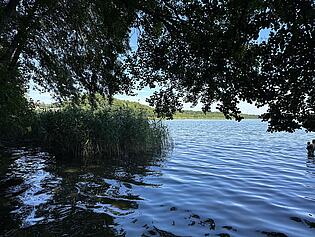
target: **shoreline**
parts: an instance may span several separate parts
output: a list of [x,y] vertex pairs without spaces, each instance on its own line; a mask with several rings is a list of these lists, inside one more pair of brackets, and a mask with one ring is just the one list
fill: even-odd
[[[223,117],[222,119],[222,117],[208,118],[202,118],[186,117],[184,117],[182,118],[164,119],[160,119],[164,121],[182,120],[210,120],[219,121],[217,120],[226,121],[237,121],[234,119],[227,119]],[[259,118],[246,118],[242,119],[242,121],[245,120],[257,120],[261,121],[260,120]],[[156,118],[149,117],[150,120],[159,119],[159,118],[154,117]]]
[[[184,117],[182,118],[174,118],[171,120],[220,120],[235,121],[234,119],[227,119],[223,117],[224,118],[219,117],[209,118],[200,118],[188,117]],[[259,118],[244,118],[241,120],[259,120]]]

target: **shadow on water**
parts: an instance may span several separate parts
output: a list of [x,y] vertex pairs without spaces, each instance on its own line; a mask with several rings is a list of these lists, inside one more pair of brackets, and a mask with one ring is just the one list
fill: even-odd
[[142,199],[139,193],[133,187],[154,187],[159,185],[147,183],[143,178],[148,175],[160,175],[158,170],[150,167],[159,167],[167,153],[141,157],[136,159],[117,159],[81,164],[63,162],[57,164],[54,158],[47,153],[37,149],[22,148],[8,150],[1,155],[0,192],[0,236],[18,236],[22,235],[41,236],[100,236],[124,236],[124,231],[115,220],[133,214],[138,207],[138,202]]

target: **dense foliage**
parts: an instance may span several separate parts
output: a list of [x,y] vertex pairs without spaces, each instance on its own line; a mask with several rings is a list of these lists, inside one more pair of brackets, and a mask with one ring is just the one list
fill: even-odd
[[[234,117],[239,120],[241,112],[238,108],[238,103],[243,100],[260,106],[269,105],[269,111],[263,115],[263,119],[269,122],[269,131],[293,131],[303,126],[310,131],[315,131],[315,87],[314,70],[315,54],[313,45],[314,39],[314,1],[310,0],[302,1],[254,0],[182,1],[164,1],[156,6],[154,13],[145,12],[146,18],[143,18],[143,29],[141,33],[139,49],[136,53],[137,58],[135,72],[145,83],[154,87],[157,83],[162,89],[149,100],[161,115],[171,116],[178,109],[182,108],[182,102],[203,103],[203,111],[208,111],[212,103],[219,101],[218,109],[228,117]],[[264,40],[259,40],[259,36],[264,31],[270,35]]]
[[123,59],[129,48],[129,32],[135,17],[135,13],[121,1],[98,1],[93,0],[67,1],[61,0],[53,1],[49,0],[33,1],[9,0],[11,1],[1,1],[1,15],[0,62],[2,67],[9,71],[17,67],[22,72],[20,76],[26,81],[32,80],[39,85],[55,94],[59,99],[68,98],[77,99],[77,95],[84,89],[92,97],[95,91],[110,96],[120,91],[128,93],[130,82],[126,73],[124,73],[125,67]]
[[[114,109],[120,109],[124,108],[129,109],[140,112],[146,114],[149,118],[156,119],[157,115],[155,112],[154,108],[147,105],[142,104],[138,102],[116,99],[114,98],[111,105],[109,104],[109,100],[100,96],[101,95],[96,95],[95,103],[98,108],[109,108],[109,106]],[[174,113],[173,118],[176,119],[225,119],[225,115],[221,112],[210,112],[204,113],[203,111],[191,110],[182,110]],[[65,105],[65,103],[62,105],[47,105],[43,104],[38,107],[42,109],[57,108],[61,107]],[[94,108],[89,104],[87,99],[84,99],[80,106],[82,108],[89,109]],[[247,119],[258,119],[258,115],[241,114],[242,118]]]
[[[14,75],[18,72],[12,71],[10,76],[11,80],[4,81],[0,81],[0,140],[13,140],[17,138],[21,137],[26,134],[31,124],[33,116],[33,106],[31,102],[26,99],[25,94],[25,88],[23,82],[16,80],[18,78]],[[0,75],[3,75],[3,72],[0,67]]]
[[132,157],[161,152],[167,144],[167,138],[168,134],[166,129],[161,122],[149,121],[146,115],[139,111],[131,110],[126,108],[122,109],[101,109],[96,111],[86,110],[78,108],[67,108],[54,111],[50,110],[43,112],[39,112],[34,120],[32,127],[31,138],[60,158],[64,159],[69,158],[85,159],[109,157]]
[[[160,116],[170,116],[182,108],[183,102],[202,103],[204,111],[209,111],[211,104],[218,102],[218,108],[228,118],[242,119],[238,105],[240,101],[246,101],[260,106],[269,105],[269,111],[262,116],[264,120],[269,121],[269,130],[274,131],[291,131],[303,127],[310,131],[315,131],[314,66],[314,0],[284,0],[205,0],[201,1],[179,0],[149,0],[145,1],[105,0],[81,0],[77,1],[55,0],[1,0],[0,5],[0,67],[2,71],[0,81],[1,88],[10,79],[9,74],[16,69],[20,72],[18,77],[25,85],[31,80],[55,94],[57,98],[77,100],[81,93],[87,93],[93,105],[95,92],[111,97],[118,92],[131,94],[134,85],[154,87],[158,85],[160,91],[155,93],[149,100]],[[129,44],[130,33],[133,28],[138,32],[138,47],[132,55]],[[259,41],[259,35],[264,30],[270,33],[267,40]]]

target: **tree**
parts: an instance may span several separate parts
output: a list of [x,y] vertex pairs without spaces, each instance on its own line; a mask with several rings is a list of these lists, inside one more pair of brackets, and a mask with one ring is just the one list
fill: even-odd
[[114,94],[120,92],[130,93],[131,83],[125,68],[124,59],[129,50],[129,34],[136,15],[130,4],[126,5],[123,1],[110,1],[92,0],[88,1],[44,0],[11,0],[2,2],[1,45],[0,64],[9,72],[18,67],[23,81],[33,81],[47,90],[54,92],[57,98],[64,99],[76,99],[83,90],[92,97],[97,92],[110,97]]
[[[31,124],[32,115],[33,115],[32,110],[33,106],[31,102],[24,96],[25,92],[25,85],[21,81],[15,80],[11,80],[0,85],[0,144],[2,140],[18,138],[25,134]],[[13,70],[11,75],[7,75],[7,77],[15,78],[18,72]],[[0,75],[5,74],[0,68]]]
[[[240,111],[237,106],[240,101],[255,103],[258,107],[269,105],[269,111],[261,117],[269,123],[269,131],[291,131],[303,127],[310,131],[315,131],[314,70],[314,1],[282,1],[270,0],[260,1],[256,0],[246,1],[239,0],[221,1],[181,1],[162,1],[158,9],[153,12],[145,11],[142,23],[143,30],[140,39],[140,43],[135,62],[135,74],[139,76],[145,85],[153,87],[158,84],[161,90],[153,95],[148,101],[155,106],[158,113],[162,116],[171,116],[177,109],[181,109],[183,102],[202,103],[204,111],[209,111],[212,103],[219,101],[218,109],[225,114],[227,118],[233,117],[240,121]],[[268,40],[263,42],[256,41],[260,32],[265,29],[271,31]]]
[[[89,93],[92,103],[95,92],[111,97],[118,92],[131,93],[135,82],[139,81],[141,86],[158,86],[162,89],[153,95],[149,100],[160,116],[171,116],[177,110],[181,109],[183,102],[202,103],[205,112],[210,110],[210,105],[218,101],[218,109],[229,118],[241,119],[238,103],[243,100],[260,106],[269,105],[269,110],[262,118],[269,122],[269,131],[291,131],[303,127],[310,131],[315,131],[314,118],[314,50],[311,43],[314,37],[314,3],[310,0],[301,1],[295,0],[252,0],[248,1],[236,0],[203,0],[199,1],[187,0],[148,0],[144,1],[130,0],[86,0],[73,1],[59,0],[10,0],[1,2],[0,49],[0,67],[7,71],[6,75],[15,68],[20,72],[18,81],[27,82],[32,80],[46,89],[54,92],[58,98],[76,100],[82,92]],[[135,54],[130,54],[129,36],[131,28],[139,28],[139,46]],[[257,42],[258,34],[265,29],[271,31],[268,40],[264,42]],[[7,82],[14,79],[3,78],[2,83]]]

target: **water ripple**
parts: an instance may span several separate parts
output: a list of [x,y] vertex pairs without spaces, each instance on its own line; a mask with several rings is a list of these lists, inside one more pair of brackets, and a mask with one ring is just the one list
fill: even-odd
[[122,164],[110,163],[91,165],[56,165],[53,158],[39,150],[19,149],[11,150],[8,160],[11,164],[5,174],[0,174],[0,189],[3,195],[0,194],[0,213],[7,218],[0,220],[0,234],[13,236],[46,234],[76,236],[245,236],[313,236],[315,232],[315,161],[306,157],[305,142],[313,139],[312,134],[300,131],[292,134],[282,133],[266,134],[266,125],[254,120],[250,120],[240,123],[228,121],[212,121],[179,120],[167,122],[174,142],[174,148],[165,160],[157,156],[157,161],[141,164],[131,161]]

